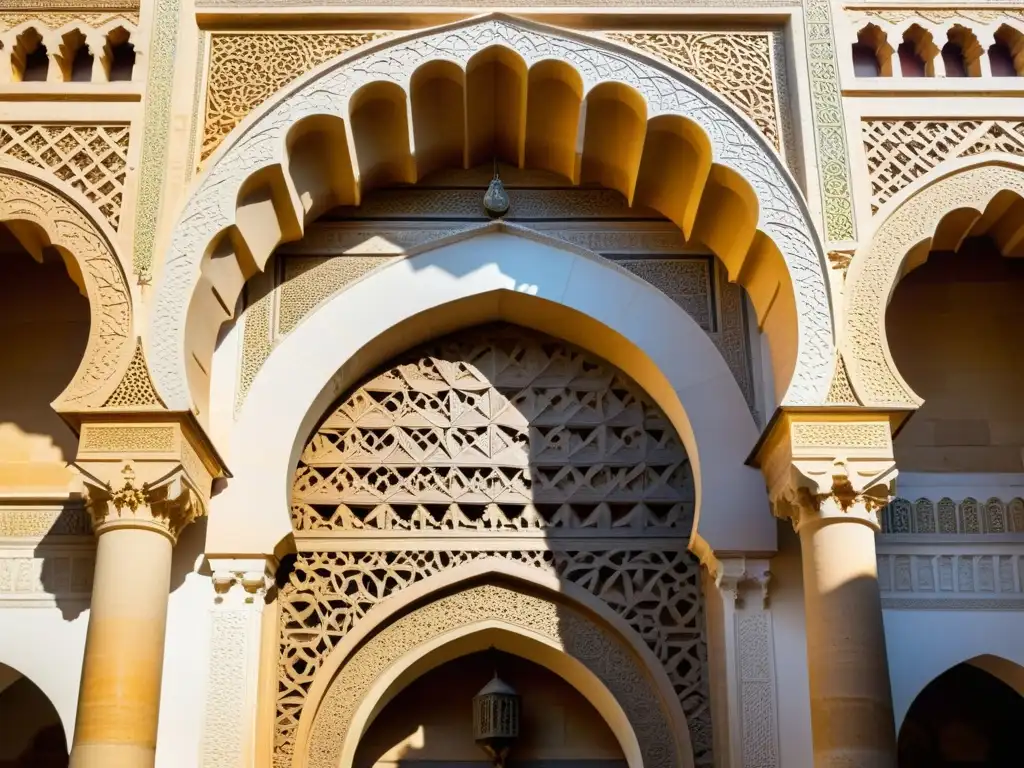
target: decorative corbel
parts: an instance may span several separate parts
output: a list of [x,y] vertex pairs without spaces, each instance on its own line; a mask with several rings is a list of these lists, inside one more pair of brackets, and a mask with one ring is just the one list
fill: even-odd
[[215,558],[208,561],[212,570],[212,581],[216,595],[215,602],[219,605],[233,600],[247,603],[253,603],[260,599],[273,587],[277,563],[276,558],[240,559]]
[[767,609],[769,601],[769,588],[772,576],[769,567],[769,561],[761,558],[756,559],[737,557],[718,560],[719,566],[717,572],[712,574],[716,586],[722,593],[730,596],[736,607],[744,607],[746,590],[758,589],[760,593],[760,606],[762,610]]

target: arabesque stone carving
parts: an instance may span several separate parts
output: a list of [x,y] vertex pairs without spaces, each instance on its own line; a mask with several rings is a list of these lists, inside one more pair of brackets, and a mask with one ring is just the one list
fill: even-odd
[[50,170],[56,176],[84,194],[103,214],[114,228],[118,227],[125,183],[129,134],[129,125],[116,125],[0,124],[0,152],[23,162]]
[[572,528],[689,532],[693,522],[693,479],[687,455],[668,420],[642,390],[619,371],[584,352],[549,337],[514,326],[487,326],[451,336],[407,353],[349,395],[324,421],[302,451],[293,489],[292,519],[296,530],[508,530]]
[[782,125],[775,84],[776,75],[773,64],[772,32],[683,32],[635,33],[615,32],[606,34],[607,38],[625,43],[676,66],[720,94],[751,119],[778,151],[782,151]]
[[91,312],[90,333],[83,359],[72,381],[54,404],[59,409],[99,407],[115,386],[119,376],[128,364],[131,353],[132,325],[132,298],[110,237],[75,203],[63,193],[37,179],[31,173],[0,160],[0,221],[13,219],[34,224],[46,234],[51,244],[66,251],[78,264]]
[[354,48],[384,36],[383,32],[281,33],[213,33],[210,40],[210,59],[201,158],[205,161],[239,122],[283,86],[319,65]]
[[864,144],[871,186],[872,213],[876,213],[885,202],[947,159],[991,152],[1002,152],[1024,156],[1024,122],[1009,120],[963,120],[959,121],[927,120],[865,120],[862,124]]

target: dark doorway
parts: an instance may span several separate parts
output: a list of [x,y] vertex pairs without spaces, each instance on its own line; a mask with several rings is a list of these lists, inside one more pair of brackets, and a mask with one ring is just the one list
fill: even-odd
[[1024,697],[994,676],[968,663],[961,663],[936,678],[914,700],[899,731],[899,768],[1017,768],[1024,765],[1024,746],[1020,738],[1020,729],[1024,721]]

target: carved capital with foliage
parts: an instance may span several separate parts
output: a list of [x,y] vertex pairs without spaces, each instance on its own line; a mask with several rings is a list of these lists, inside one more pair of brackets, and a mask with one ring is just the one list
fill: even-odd
[[223,464],[205,435],[188,414],[120,413],[81,421],[78,455],[75,464],[82,474],[94,529],[97,535],[114,528],[134,527],[151,528],[167,535],[174,541],[184,527],[193,520],[206,514],[214,478],[227,476]]
[[880,529],[879,513],[888,504],[894,493],[897,473],[893,453],[889,415],[822,411],[815,413],[784,413],[776,422],[758,454],[758,460],[766,478],[773,512],[777,517],[791,520],[795,529],[809,523],[834,519],[849,519]]

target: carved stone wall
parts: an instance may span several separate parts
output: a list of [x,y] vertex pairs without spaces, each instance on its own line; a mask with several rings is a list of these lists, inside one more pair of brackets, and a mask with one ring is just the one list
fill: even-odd
[[863,138],[871,188],[872,213],[876,213],[885,202],[945,160],[995,151],[1024,156],[1024,122],[1017,120],[867,120],[862,122]]
[[883,544],[877,556],[878,581],[884,607],[908,609],[961,610],[1021,610],[1024,606],[1024,554],[1019,544],[1006,544],[973,551],[968,546],[956,545],[909,548]]
[[689,533],[693,520],[693,480],[688,458],[668,419],[630,379],[593,356],[543,335],[513,326],[487,326],[451,336],[405,354],[345,398],[323,422],[303,450],[293,488],[293,525],[297,530],[352,529],[422,530],[627,529]]
[[[752,120],[778,151],[789,153],[793,145],[792,128],[789,113],[778,105],[789,103],[780,32],[735,32],[607,33],[606,37],[629,45],[674,65],[713,89]],[[210,37],[209,67],[201,155],[204,161],[236,125],[277,90],[309,70],[356,47],[385,36],[385,32],[363,31],[323,33],[289,32],[261,33],[213,33]]]
[[247,115],[276,91],[302,74],[335,57],[384,35],[377,32],[313,33],[215,33],[210,36],[209,68],[201,156],[204,161],[217,148],[224,137]]
[[114,228],[118,226],[125,182],[130,128],[126,125],[13,124],[0,122],[0,152],[21,161],[47,170],[85,195],[103,214]]
[[649,32],[638,33],[610,32],[605,35],[610,39],[622,42],[673,65],[705,84],[750,118],[780,153],[794,143],[788,112],[779,105],[788,105],[788,89],[785,84],[785,63],[776,47],[781,32]]

